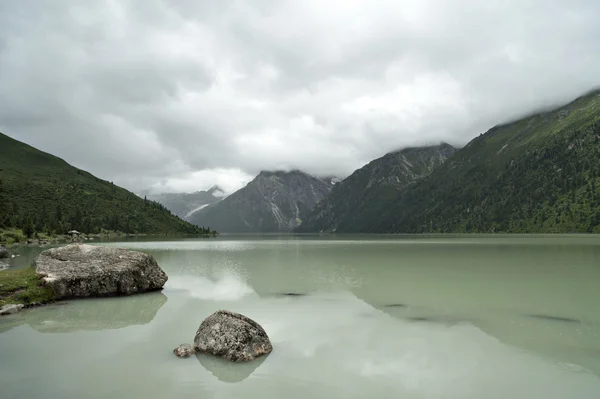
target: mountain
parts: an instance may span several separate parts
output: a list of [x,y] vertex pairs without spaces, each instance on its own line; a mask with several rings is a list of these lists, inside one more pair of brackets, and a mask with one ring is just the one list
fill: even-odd
[[224,194],[222,189],[215,185],[208,190],[204,191],[199,191],[192,193],[165,193],[153,194],[147,191],[141,194],[151,200],[162,204],[174,214],[183,219],[187,219],[195,212],[206,206],[220,201]]
[[342,178],[338,176],[333,176],[333,175],[331,176],[324,176],[320,179],[332,185],[334,185],[344,180]]
[[331,189],[331,183],[299,171],[284,172],[280,171],[272,172],[263,171],[253,180],[244,187],[216,204],[211,205],[193,214],[189,220],[194,223],[200,224],[214,228],[220,232],[273,232],[290,231],[301,224],[303,219],[311,212],[315,205],[325,197]]
[[386,212],[375,218],[365,231],[414,233],[429,232],[508,232],[531,233],[600,232],[600,91],[594,91],[560,108],[540,113],[506,124],[495,127],[473,140],[429,176],[390,202]]
[[372,220],[376,219],[400,193],[427,175],[453,155],[455,149],[448,144],[443,143],[437,146],[409,148],[390,153],[367,164],[333,187],[329,196],[319,203],[298,230],[303,232],[322,231],[355,232],[363,230],[369,227]]
[[0,228],[15,227],[30,231],[64,233],[71,229],[88,233],[97,232],[101,229],[122,231],[128,233],[203,233],[203,230],[173,215],[160,204],[142,199],[136,195],[107,181],[102,180],[85,171],[76,168],[59,158],[34,148],[0,133]]

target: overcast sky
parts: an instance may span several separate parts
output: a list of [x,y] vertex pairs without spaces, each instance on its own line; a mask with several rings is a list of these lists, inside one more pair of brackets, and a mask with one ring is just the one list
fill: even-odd
[[544,107],[567,101],[600,84],[600,1],[463,0],[296,0],[200,1],[134,0],[93,1],[3,0],[0,13],[0,132],[61,157],[76,166],[135,191],[152,187],[166,191],[193,191],[219,184],[229,193],[245,184],[262,169],[298,168],[314,174],[344,176],[369,161],[401,147],[445,141],[460,146],[494,125]]

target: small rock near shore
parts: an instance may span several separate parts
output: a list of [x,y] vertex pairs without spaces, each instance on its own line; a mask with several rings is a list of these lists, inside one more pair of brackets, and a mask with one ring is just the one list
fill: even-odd
[[25,306],[21,304],[8,304],[3,306],[0,309],[0,316],[3,316],[18,313]]
[[186,358],[191,356],[195,354],[195,351],[193,347],[189,344],[181,344],[173,350],[173,352],[177,357],[182,358]]
[[272,345],[266,332],[257,322],[241,314],[225,310],[219,310],[204,320],[197,331],[194,340],[194,348],[198,351],[214,355],[235,362],[243,362],[252,360],[260,356],[268,354],[273,350]]

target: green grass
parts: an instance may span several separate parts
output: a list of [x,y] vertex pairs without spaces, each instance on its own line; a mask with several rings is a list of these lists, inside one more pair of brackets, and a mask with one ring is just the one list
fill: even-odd
[[21,304],[26,305],[34,303],[45,303],[55,301],[55,296],[54,292],[50,286],[45,285],[41,277],[37,275],[33,266],[25,269],[0,271],[0,306],[7,304]]

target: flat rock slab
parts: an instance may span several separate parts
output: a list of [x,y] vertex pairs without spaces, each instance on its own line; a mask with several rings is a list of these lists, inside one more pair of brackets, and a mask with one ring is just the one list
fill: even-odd
[[252,360],[260,356],[268,354],[273,350],[272,345],[266,332],[257,322],[241,314],[225,310],[219,310],[204,320],[197,331],[194,340],[194,347],[197,351],[211,354],[235,362],[243,362]]
[[145,253],[116,248],[78,244],[73,244],[43,251],[34,262],[35,271],[44,277],[45,282],[54,288],[56,299],[128,295],[161,289],[169,278],[158,265],[153,257]]

